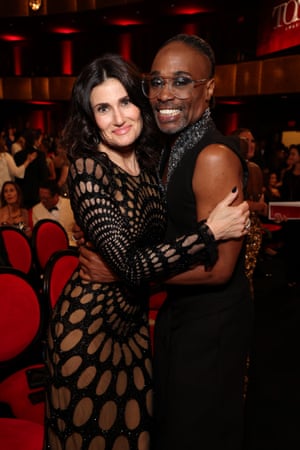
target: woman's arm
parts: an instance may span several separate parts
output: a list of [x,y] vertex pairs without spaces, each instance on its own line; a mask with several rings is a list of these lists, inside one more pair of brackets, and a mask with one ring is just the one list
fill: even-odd
[[[188,269],[198,262],[207,265],[213,265],[217,258],[217,245],[213,235],[205,223],[198,226],[198,234],[194,233],[180,237],[173,241],[162,243],[158,245],[141,249],[134,246],[128,246],[128,228],[124,223],[124,218],[109,193],[104,190],[103,181],[99,175],[100,170],[97,166],[98,175],[97,179],[83,172],[82,163],[77,163],[78,167],[71,166],[70,174],[72,182],[71,191],[71,199],[74,211],[80,212],[82,220],[81,226],[91,239],[94,246],[117,277],[132,285],[138,285],[146,281],[150,281],[164,279]],[[214,213],[213,218],[208,222],[217,238],[245,235],[244,226],[248,216],[248,209],[246,203],[237,208],[232,208],[227,205],[234,200],[237,194],[231,193],[223,202]],[[102,181],[101,199],[96,202],[92,193],[99,191],[99,185]],[[88,160],[90,164],[96,164],[92,160]],[[81,185],[81,192],[77,187]],[[89,171],[94,172],[95,167]]]
[[5,154],[6,160],[8,165],[9,171],[11,175],[20,178],[24,178],[25,171],[29,164],[35,159],[37,155],[36,152],[28,155],[27,158],[23,164],[19,166],[17,166],[15,162],[13,156],[8,153]]

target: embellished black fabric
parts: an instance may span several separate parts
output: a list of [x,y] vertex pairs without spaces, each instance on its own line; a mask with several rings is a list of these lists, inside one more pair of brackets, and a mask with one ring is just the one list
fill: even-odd
[[211,117],[211,113],[209,107],[206,110],[198,121],[181,132],[179,136],[172,147],[168,163],[167,182],[168,183],[175,169],[182,158],[186,151],[192,149],[201,139],[207,132],[211,128],[215,128],[215,125]]
[[148,324],[148,286],[150,281],[168,277],[202,260],[206,263],[208,256],[204,242],[212,245],[214,238],[208,235],[206,224],[199,224],[199,231],[162,244],[166,226],[166,212],[164,194],[156,173],[144,171],[138,176],[131,176],[109,161],[104,164],[100,158],[79,158],[70,167],[70,197],[76,221],[86,233],[86,237],[103,257],[118,276],[120,281],[112,283],[84,283],[76,270],[66,286],[57,304],[51,321],[48,338],[47,357],[49,372],[49,381],[47,393],[46,448],[53,450],[148,450],[150,446],[150,436],[152,424],[152,378],[151,355]]

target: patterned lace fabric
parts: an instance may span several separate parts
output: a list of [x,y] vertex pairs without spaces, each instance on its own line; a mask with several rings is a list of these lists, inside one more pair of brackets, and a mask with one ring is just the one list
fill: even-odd
[[216,250],[215,240],[204,223],[199,226],[199,235],[194,234],[180,238],[174,243],[157,244],[163,240],[166,224],[164,195],[156,174],[143,171],[140,176],[131,176],[112,163],[104,169],[100,159],[79,159],[70,167],[71,183],[70,195],[77,222],[86,232],[86,236],[103,256],[121,280],[113,283],[84,283],[76,270],[67,284],[55,308],[50,324],[47,343],[47,363],[49,371],[49,381],[47,389],[46,448],[53,450],[149,450],[152,421],[152,378],[151,355],[148,322],[148,283],[160,276],[169,276],[177,271],[188,267],[198,259],[205,261],[216,256],[209,248]]

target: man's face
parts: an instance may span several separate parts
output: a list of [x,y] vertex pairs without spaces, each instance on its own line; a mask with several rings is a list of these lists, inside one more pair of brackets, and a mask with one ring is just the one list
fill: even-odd
[[188,77],[193,80],[197,80],[208,79],[202,84],[195,84],[191,86],[189,97],[183,99],[177,98],[175,93],[170,90],[167,82],[155,98],[149,99],[152,106],[157,124],[161,131],[167,134],[176,134],[185,128],[189,125],[194,123],[201,117],[208,106],[214,90],[214,79],[209,79],[210,71],[210,62],[206,55],[200,53],[196,50],[181,42],[172,42],[160,50],[154,59],[150,74],[168,79],[180,76]]
[[45,188],[40,188],[39,190],[39,194],[40,202],[44,205],[46,209],[49,209],[55,206],[57,203],[59,199],[59,196],[57,195],[52,195],[50,190]]

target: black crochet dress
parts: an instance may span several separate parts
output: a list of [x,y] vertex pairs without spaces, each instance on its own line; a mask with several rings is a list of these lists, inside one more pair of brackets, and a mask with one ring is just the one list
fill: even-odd
[[75,270],[56,306],[49,329],[47,349],[47,362],[49,370],[49,382],[47,392],[46,435],[45,449],[56,450],[149,450],[152,421],[152,367],[148,323],[149,282],[170,276],[189,267],[197,261],[213,262],[217,255],[215,242],[205,224],[199,225],[199,234],[186,235],[171,243],[161,244],[165,231],[166,213],[163,191],[156,174],[145,170],[138,176],[130,175],[108,160],[103,164],[100,158],[80,158],[70,166],[70,196],[76,220],[84,231],[86,236],[119,277],[120,281],[112,283],[95,283],[83,282]]

